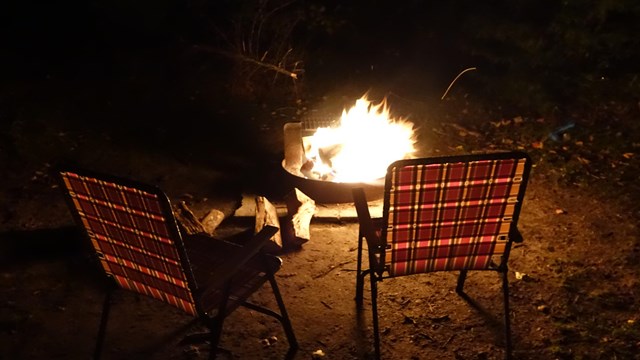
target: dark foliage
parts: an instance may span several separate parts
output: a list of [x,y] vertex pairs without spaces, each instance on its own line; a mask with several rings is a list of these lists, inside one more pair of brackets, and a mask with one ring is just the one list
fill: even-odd
[[203,59],[230,76],[238,93],[250,93],[252,98],[264,98],[268,94],[281,96],[293,92],[292,100],[303,98],[302,78],[313,80],[332,70],[345,81],[371,81],[392,76],[399,68],[419,64],[427,72],[439,74],[443,87],[460,70],[474,66],[479,70],[464,77],[471,93],[483,94],[515,104],[550,109],[558,102],[588,103],[595,99],[621,98],[634,99],[640,91],[637,65],[640,61],[640,5],[632,0],[552,1],[521,0],[517,1],[495,0],[484,2],[457,0],[444,2],[328,1],[315,0],[185,1],[165,0],[161,1],[113,2],[101,1],[91,2],[67,1],[52,3],[35,1],[9,2],[2,5],[4,60],[31,63],[29,76],[44,76],[54,70],[70,70],[73,57],[97,64],[97,70],[109,75],[117,70],[101,64],[101,57],[123,48],[140,49],[160,44],[203,45],[250,58],[299,74],[301,78],[297,82],[266,67],[257,66],[238,57],[209,56]]

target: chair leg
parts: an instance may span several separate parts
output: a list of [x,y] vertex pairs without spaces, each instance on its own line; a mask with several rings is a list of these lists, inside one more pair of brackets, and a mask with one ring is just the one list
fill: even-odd
[[114,290],[113,288],[109,288],[106,294],[103,305],[103,309],[101,315],[101,319],[97,336],[93,357],[94,360],[99,360],[102,352],[102,348],[106,331],[110,309],[111,301],[111,296]]
[[219,344],[221,336],[224,320],[224,314],[221,313],[214,318],[209,320],[208,327],[210,331],[209,336],[210,347],[209,358],[210,360],[214,360],[220,350],[219,348]]
[[280,311],[280,319],[288,341],[290,346],[290,351],[295,351],[298,347],[298,343],[293,330],[285,305],[278,287],[277,283],[273,274],[269,274],[269,281],[271,286],[277,303]]
[[210,346],[210,350],[209,359],[214,360],[219,350],[219,344],[223,327],[224,321],[227,315],[226,311],[228,299],[230,295],[231,284],[228,280],[224,287],[223,295],[222,300],[219,305],[219,309],[218,313],[215,317],[206,319],[206,324],[210,332],[209,336]]
[[379,327],[377,305],[377,280],[374,274],[370,274],[371,292],[372,314],[373,329],[374,335],[374,339],[375,359],[380,359],[380,342]]
[[181,345],[210,343],[209,359],[211,360],[215,359],[218,353],[223,352],[230,354],[230,351],[219,347],[220,337],[221,339],[222,330],[225,318],[225,314],[221,313],[214,317],[202,316],[197,319],[207,327],[208,331],[199,333],[190,334],[181,339],[179,343]]
[[502,273],[503,281],[504,307],[505,334],[505,358],[509,360],[512,359],[512,349],[511,338],[510,319],[509,298],[508,273],[506,268]]
[[456,289],[456,293],[461,294],[464,292],[463,289],[464,285],[467,275],[467,270],[461,270],[458,279]]
[[[505,358],[508,360],[512,360],[512,346],[511,339],[510,320],[509,299],[508,274],[506,266],[505,268],[499,272],[502,274],[502,279],[504,310],[504,318],[505,340]],[[461,270],[456,287],[456,292],[475,307],[477,307],[471,299],[463,292],[463,288],[467,274],[467,270]]]
[[362,309],[363,307],[364,280],[367,275],[370,275],[373,280],[373,275],[370,274],[372,273],[370,269],[362,271],[357,277],[356,290],[356,303],[357,309]]
[[365,274],[362,271],[362,256],[363,236],[359,232],[358,239],[357,261],[356,282],[356,292],[355,299],[357,308],[361,309],[363,305],[364,278]]

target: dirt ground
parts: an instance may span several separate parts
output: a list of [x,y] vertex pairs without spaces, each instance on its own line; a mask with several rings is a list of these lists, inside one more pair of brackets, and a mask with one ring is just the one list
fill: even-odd
[[[640,244],[638,234],[637,187],[623,177],[596,179],[597,167],[567,170],[576,158],[562,159],[562,151],[580,140],[575,138],[541,148],[531,146],[538,135],[529,128],[545,123],[533,118],[504,118],[501,125],[478,126],[467,120],[470,103],[463,101],[451,106],[445,121],[421,127],[422,151],[425,156],[496,148],[490,144],[520,144],[533,155],[535,162],[519,226],[526,241],[515,247],[510,260],[511,299],[515,356],[519,359],[637,359],[640,348],[639,277]],[[174,201],[186,200],[196,209],[221,208],[229,217],[221,229],[221,234],[252,226],[251,220],[231,217],[242,192],[274,189],[279,179],[274,169],[281,150],[274,151],[262,166],[242,154],[228,157],[223,150],[211,152],[225,161],[183,155],[192,150],[181,143],[172,155],[157,147],[126,145],[106,133],[83,130],[65,131],[48,122],[41,128],[10,129],[11,148],[4,147],[1,196],[3,200],[0,335],[1,359],[83,359],[91,357],[104,292],[97,273],[88,260],[53,177],[54,166],[70,159],[94,168],[161,185]],[[467,284],[467,291],[487,312],[475,310],[453,292],[456,274],[439,273],[382,282],[379,303],[383,357],[397,359],[498,359],[503,357],[501,324],[502,308],[499,277],[494,273],[472,273]],[[328,359],[364,359],[371,356],[371,318],[368,294],[363,313],[355,311],[354,296],[357,224],[350,219],[313,219],[310,241],[298,251],[281,254],[285,264],[277,277],[300,344],[296,359],[307,359],[320,349]],[[168,306],[128,293],[121,293],[115,298],[105,351],[105,359],[189,359],[206,356],[205,347],[177,345],[180,335],[191,331],[188,317]],[[242,308],[228,318],[222,342],[238,359],[283,359],[288,344],[277,322]],[[249,167],[255,172],[258,183],[239,179]],[[267,290],[257,297],[259,303],[274,304]],[[617,166],[633,171],[634,158],[625,163],[621,157]],[[581,145],[595,155],[603,150],[592,143]],[[280,340],[267,348],[261,340],[275,335]],[[475,117],[491,116],[477,110]],[[630,118],[637,118],[637,110],[632,110]],[[271,147],[281,139],[267,141]]]
[[[6,77],[0,90],[0,359],[88,359],[93,352],[104,292],[99,276],[83,249],[85,240],[78,235],[53,176],[57,166],[68,162],[158,185],[165,190],[173,202],[185,201],[200,213],[215,207],[228,215],[219,232],[221,236],[252,226],[252,219],[232,216],[243,193],[261,193],[276,201],[286,188],[280,176],[283,123],[338,110],[368,91],[375,100],[387,96],[392,109],[416,123],[420,156],[518,149],[528,152],[535,161],[519,224],[524,240],[511,252],[509,277],[513,344],[515,359],[640,359],[640,259],[639,208],[640,109],[635,98],[568,108],[558,103],[555,115],[501,108],[498,98],[489,104],[473,98],[481,90],[456,86],[445,100],[440,100],[444,87],[428,85],[429,79],[418,69],[398,69],[388,81],[350,83],[347,79],[324,78],[324,92],[317,91],[300,102],[230,104],[221,99],[213,78],[193,59],[162,62],[173,49],[116,49],[97,62],[51,64],[44,60],[26,64]],[[465,290],[485,311],[473,308],[454,293],[457,273],[440,273],[383,281],[378,290],[383,359],[501,359],[504,355],[501,321],[502,301],[499,277],[490,272],[470,274]],[[369,293],[362,313],[354,309],[357,225],[352,219],[313,219],[310,240],[297,251],[281,253],[284,264],[277,277],[300,347],[294,359],[309,359],[319,349],[326,359],[368,359],[373,355]],[[178,345],[181,336],[194,331],[187,316],[172,307],[123,291],[114,300],[104,353],[105,359],[206,359],[206,347]],[[279,324],[253,311],[238,309],[226,322],[222,343],[238,359],[283,359],[288,345]],[[273,305],[269,292],[261,291],[254,301]],[[261,340],[275,336],[279,341],[265,347]],[[552,132],[566,124],[575,125],[556,134]]]

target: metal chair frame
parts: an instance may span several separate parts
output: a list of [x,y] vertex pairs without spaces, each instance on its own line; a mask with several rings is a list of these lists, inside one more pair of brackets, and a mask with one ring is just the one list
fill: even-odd
[[[182,342],[193,342],[208,341],[211,347],[210,359],[214,359],[218,351],[224,321],[239,305],[275,318],[282,326],[289,344],[287,358],[293,357],[298,349],[298,343],[274,275],[282,263],[280,258],[263,253],[261,249],[279,229],[268,226],[250,239],[242,246],[211,238],[205,239],[214,242],[224,242],[227,247],[235,251],[223,260],[216,272],[217,276],[210,279],[201,279],[197,282],[187,250],[189,237],[185,244],[172,210],[169,199],[162,190],[154,186],[124,178],[100,173],[75,167],[69,167],[59,170],[59,179],[65,192],[65,197],[76,222],[92,243],[92,230],[85,225],[72,195],[73,191],[65,180],[65,176],[71,175],[89,178],[133,189],[156,196],[173,245],[177,251],[195,309],[194,313],[181,309],[193,316],[194,320],[206,326],[208,333],[188,335]],[[265,276],[252,285],[245,298],[234,301],[230,301],[232,282],[247,263],[259,261]],[[106,269],[102,267],[109,284],[105,295],[93,358],[98,360],[101,355],[107,328],[108,319],[110,314],[112,294],[116,289],[120,289],[113,277]],[[268,280],[277,304],[279,312],[250,302],[246,299],[261,287]],[[204,296],[222,291],[221,302],[211,312],[212,306],[205,307],[203,303]],[[91,246],[96,261],[100,263],[101,252],[96,247]]]

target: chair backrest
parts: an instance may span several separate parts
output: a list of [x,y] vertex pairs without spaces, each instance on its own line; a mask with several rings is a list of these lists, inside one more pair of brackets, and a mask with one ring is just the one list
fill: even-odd
[[385,182],[385,193],[384,197],[382,238],[388,250],[383,255],[382,263],[386,265],[391,277],[433,271],[474,269],[479,270],[488,269],[496,263],[494,257],[501,254],[498,265],[507,260],[511,243],[510,234],[514,236],[531,164],[529,157],[521,152],[502,153],[402,160],[395,162],[389,166]]
[[182,239],[166,195],[160,190],[149,185],[83,171],[61,171],[60,174],[77,221],[83,226],[108,277],[113,278],[120,287],[161,300],[195,316],[197,311],[192,293],[196,285],[188,263]]

